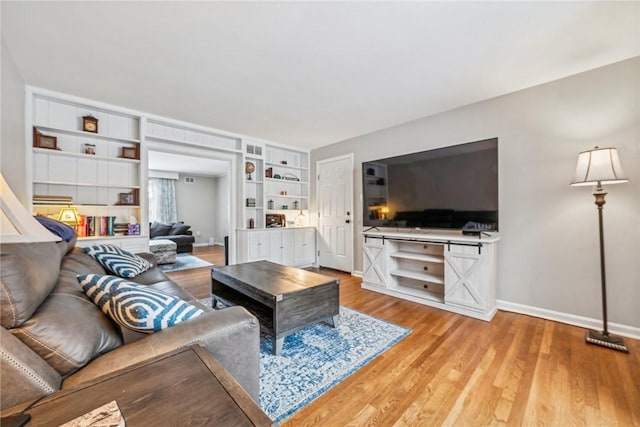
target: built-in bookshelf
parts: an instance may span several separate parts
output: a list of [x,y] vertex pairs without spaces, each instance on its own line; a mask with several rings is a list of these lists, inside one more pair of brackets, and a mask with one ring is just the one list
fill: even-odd
[[[80,245],[85,241],[106,240],[118,243],[128,239],[123,245],[145,248],[146,244],[132,243],[131,238],[141,238],[147,229],[139,226],[142,222],[141,173],[141,117],[105,107],[34,91],[31,100],[32,111],[31,188],[32,210],[34,214],[57,217],[62,208],[71,207],[77,210],[80,223],[76,226]],[[87,125],[87,121],[93,122],[95,126]]]
[[309,156],[308,152],[251,140],[244,140],[243,154],[244,158],[243,193],[244,215],[242,229],[266,227],[265,216],[269,214],[283,214],[289,226],[307,226],[307,222],[309,206]]
[[[309,156],[308,152],[254,140],[246,139],[243,143],[243,216],[242,223],[236,234],[238,241],[237,261],[242,262],[261,260],[268,260],[287,265],[304,266],[313,265],[316,261],[316,243],[315,228],[309,225]],[[285,218],[285,228],[269,228],[266,216],[281,215]],[[281,227],[279,222],[273,225]]]

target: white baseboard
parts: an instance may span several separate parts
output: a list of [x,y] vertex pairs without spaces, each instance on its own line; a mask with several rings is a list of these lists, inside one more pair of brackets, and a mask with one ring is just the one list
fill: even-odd
[[[497,308],[501,310],[523,314],[569,324],[599,331],[602,330],[602,320],[591,318],[560,312],[550,310],[542,308],[524,305],[507,301],[497,300]],[[636,339],[640,339],[640,328],[616,323],[612,322],[608,322],[608,329],[611,333]]]
[[[200,243],[194,243],[193,246],[196,247],[205,247],[210,246],[208,242],[202,242]],[[224,246],[224,243],[222,242],[215,242],[213,246]]]
[[354,271],[350,274],[353,276],[362,278],[363,276],[363,275],[362,271]]

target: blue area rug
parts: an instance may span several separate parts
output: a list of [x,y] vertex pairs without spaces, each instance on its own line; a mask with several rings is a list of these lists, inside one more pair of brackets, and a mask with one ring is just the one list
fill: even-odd
[[[262,334],[260,346],[260,406],[273,421],[279,424],[407,336],[411,330],[365,314],[341,305],[340,310],[340,324],[337,329],[330,326],[331,321],[321,323],[306,328],[285,338],[282,351],[279,356],[273,356],[271,339]],[[211,299],[203,299],[202,303],[211,306]]]
[[177,254],[176,262],[172,264],[162,264],[158,267],[164,272],[171,272],[191,269],[211,266],[215,265],[192,255],[186,254],[182,254]]

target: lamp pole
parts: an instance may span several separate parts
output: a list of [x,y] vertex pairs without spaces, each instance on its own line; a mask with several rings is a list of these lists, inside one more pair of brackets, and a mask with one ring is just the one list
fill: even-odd
[[600,257],[601,281],[602,302],[603,314],[603,335],[609,337],[608,329],[607,312],[606,287],[605,253],[604,243],[603,222],[603,207],[605,203],[605,198],[606,194],[599,180],[597,186],[593,193],[598,211],[599,235]]
[[605,198],[606,194],[599,180],[593,193],[598,211],[599,237],[600,257],[601,283],[603,318],[603,329],[602,333],[591,330],[588,331],[585,338],[587,343],[598,345],[625,352],[628,352],[628,347],[621,337],[610,335],[608,329],[607,309],[606,288],[605,250],[604,245],[603,218],[603,209],[605,202]]

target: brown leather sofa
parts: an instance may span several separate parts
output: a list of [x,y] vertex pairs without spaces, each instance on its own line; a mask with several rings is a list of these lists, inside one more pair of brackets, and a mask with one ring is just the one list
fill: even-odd
[[208,310],[205,314],[152,334],[142,334],[123,330],[102,312],[83,292],[77,281],[77,275],[92,273],[106,274],[104,268],[80,248],[75,248],[75,239],[70,242],[18,243],[1,245],[0,319],[2,324],[0,335],[0,409],[5,409],[87,381],[102,375],[184,346],[199,343],[205,346],[238,381],[257,402],[259,389],[259,328],[257,319],[240,306],[215,311],[198,303],[194,298],[166,276],[156,265],[152,254],[141,254],[154,263],[152,268],[130,280],[179,297]]

